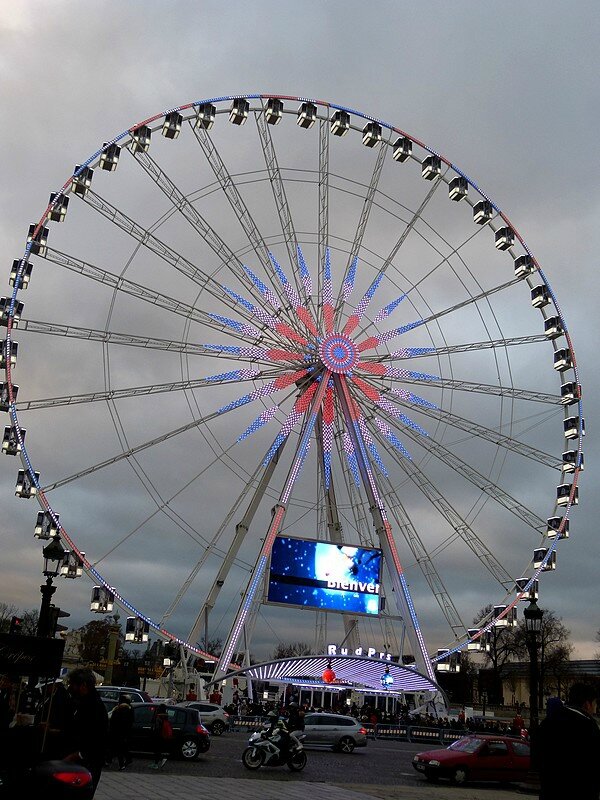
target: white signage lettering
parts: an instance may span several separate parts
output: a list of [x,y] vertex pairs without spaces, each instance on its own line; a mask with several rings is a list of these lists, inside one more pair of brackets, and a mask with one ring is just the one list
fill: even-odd
[[347,581],[327,580],[327,589],[338,589],[343,591],[360,592],[362,593],[379,594],[379,584],[359,581]]

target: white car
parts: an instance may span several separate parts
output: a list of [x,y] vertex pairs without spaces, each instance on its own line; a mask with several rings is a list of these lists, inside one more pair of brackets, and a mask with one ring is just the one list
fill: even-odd
[[220,736],[225,730],[229,728],[229,715],[222,706],[206,701],[184,701],[177,704],[177,705],[195,709],[199,712],[202,723],[206,726],[213,735]]
[[362,724],[352,717],[324,712],[310,712],[305,715],[304,721],[305,725],[304,730],[305,738],[302,743],[306,747],[325,747],[345,753],[351,753],[357,747],[367,747],[367,731]]

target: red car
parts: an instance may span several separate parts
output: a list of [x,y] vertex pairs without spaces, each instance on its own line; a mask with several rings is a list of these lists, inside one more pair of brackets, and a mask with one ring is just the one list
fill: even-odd
[[458,784],[463,784],[469,781],[487,781],[510,782],[523,780],[530,766],[530,748],[528,743],[518,739],[504,736],[485,735],[473,734],[457,740],[447,748],[419,753],[413,758],[413,767],[431,781],[446,777]]

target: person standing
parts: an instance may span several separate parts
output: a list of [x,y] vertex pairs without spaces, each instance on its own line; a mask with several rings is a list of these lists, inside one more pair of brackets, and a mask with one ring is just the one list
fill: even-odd
[[110,758],[117,756],[120,771],[124,770],[128,765],[132,763],[129,746],[134,717],[131,702],[131,696],[127,694],[121,694],[119,697],[119,703],[112,712],[110,719],[109,729],[110,751]]
[[173,734],[171,725],[168,719],[166,705],[164,704],[159,704],[156,709],[152,724],[154,747],[154,763],[149,766],[153,769],[161,769],[166,762],[169,749],[170,740]]
[[597,800],[600,796],[600,771],[598,767],[600,756],[600,730],[593,716],[597,709],[597,687],[582,683],[576,683],[570,688],[568,704],[554,707],[541,723],[532,742],[533,761],[540,774],[540,800],[564,800],[568,797],[575,797],[579,800]]
[[91,772],[95,793],[107,755],[108,733],[109,724],[107,710],[96,689],[96,681],[93,671],[87,668],[75,668],[68,674],[68,690],[73,702],[73,719],[66,736],[69,746],[64,760],[82,763]]

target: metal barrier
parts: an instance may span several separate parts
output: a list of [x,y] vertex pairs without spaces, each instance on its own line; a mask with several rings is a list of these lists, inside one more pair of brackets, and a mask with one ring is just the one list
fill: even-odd
[[395,739],[414,743],[425,742],[431,742],[450,743],[468,735],[469,731],[445,728],[433,728],[422,726],[409,726],[400,724],[396,725],[384,724],[379,724],[375,726],[374,737],[384,739]]
[[263,727],[268,724],[269,720],[267,717],[261,716],[237,716],[231,715],[229,720],[230,730],[234,731],[247,730],[255,730]]

